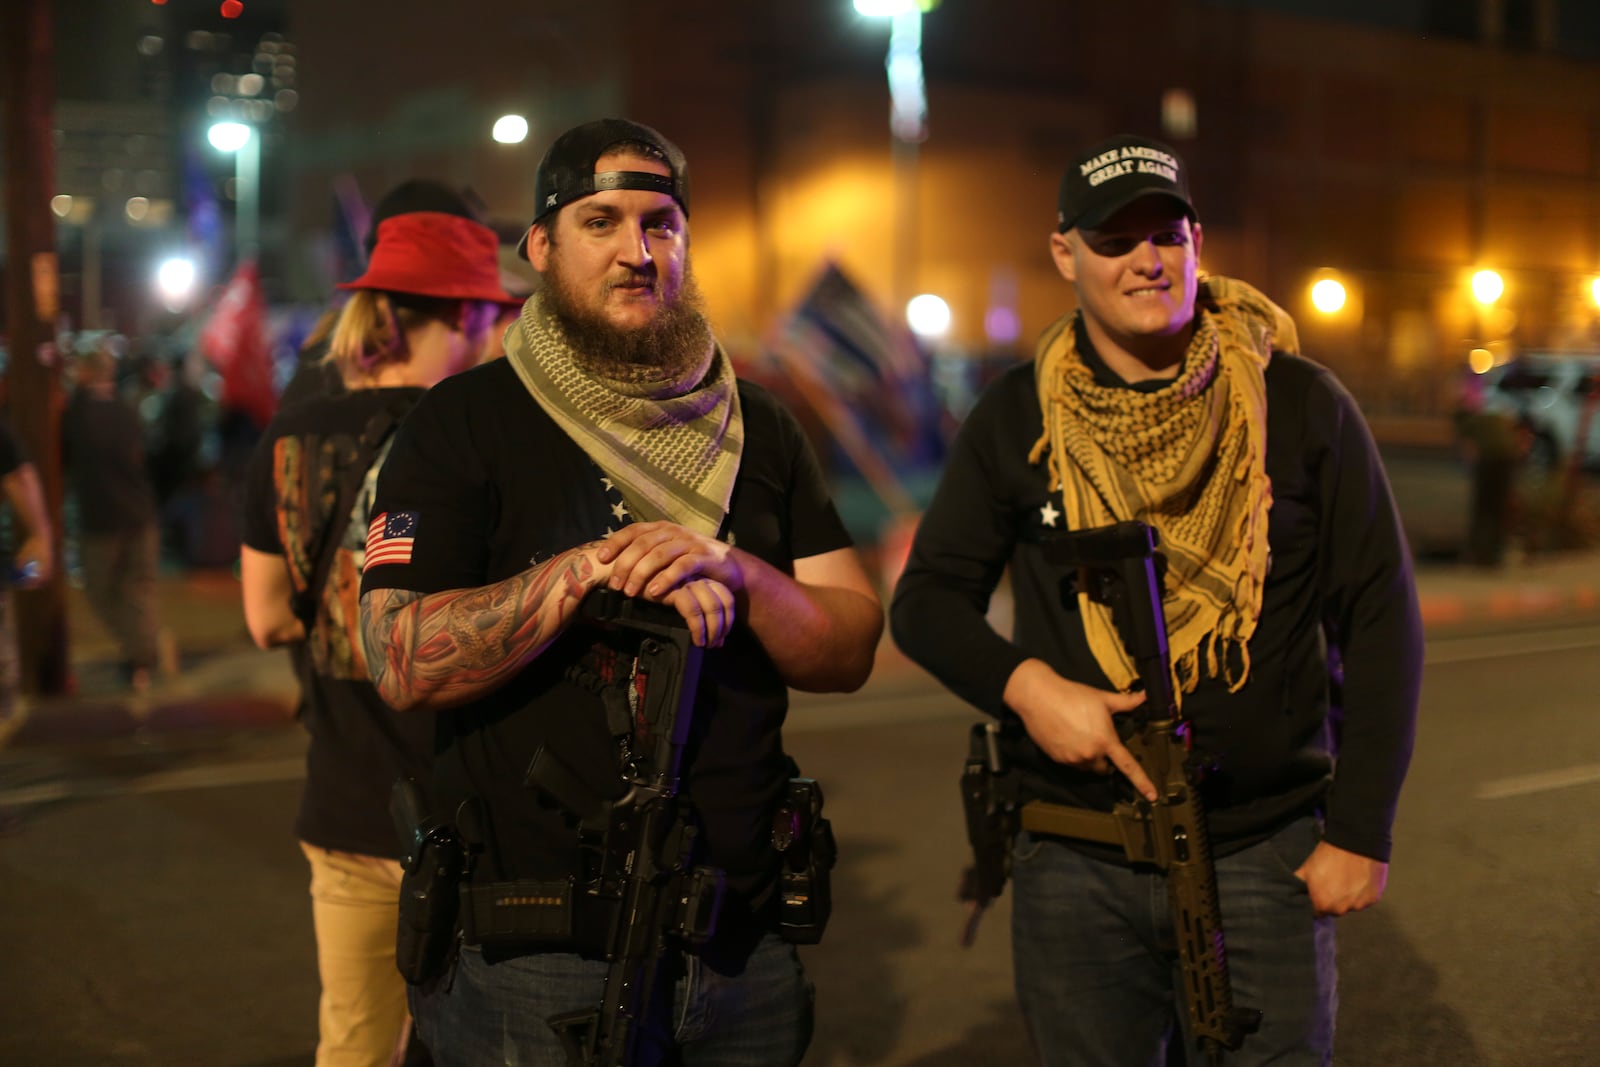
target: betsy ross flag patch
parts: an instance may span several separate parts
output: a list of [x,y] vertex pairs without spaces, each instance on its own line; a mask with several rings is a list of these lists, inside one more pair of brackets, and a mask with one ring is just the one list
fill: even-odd
[[370,524],[366,542],[363,569],[382,564],[406,564],[411,561],[418,516],[415,511],[401,511],[392,513],[386,512],[377,515]]

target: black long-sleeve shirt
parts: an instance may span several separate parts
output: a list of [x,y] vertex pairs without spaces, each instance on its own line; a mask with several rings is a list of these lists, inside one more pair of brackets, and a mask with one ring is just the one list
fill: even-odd
[[[1277,352],[1266,370],[1267,424],[1265,467],[1273,489],[1268,531],[1271,555],[1259,623],[1249,643],[1250,678],[1236,694],[1207,675],[1182,704],[1195,729],[1195,748],[1217,762],[1202,786],[1213,843],[1222,855],[1260,840],[1300,815],[1321,810],[1329,844],[1387,862],[1394,813],[1411,754],[1422,665],[1421,625],[1409,555],[1377,451],[1353,400],[1325,367]],[[1090,650],[1074,602],[1063,604],[1060,569],[1046,562],[1033,534],[1060,527],[1060,492],[1048,493],[1045,464],[1030,465],[1026,455],[1043,430],[1032,362],[1013,368],[985,392],[961,428],[934,498],[923,517],[891,607],[891,631],[902,650],[965,700],[1002,720],[1004,750],[1032,796],[1108,811],[1118,797],[1111,779],[1055,763],[1040,751],[1002,700],[1006,681],[1025,658],[1040,658],[1065,677],[1099,688],[1111,688]],[[986,622],[989,600],[1008,565],[1015,604],[1015,638],[1007,640]],[[1336,710],[1330,715],[1332,648],[1343,673]],[[1098,380],[1124,384],[1080,343]]]

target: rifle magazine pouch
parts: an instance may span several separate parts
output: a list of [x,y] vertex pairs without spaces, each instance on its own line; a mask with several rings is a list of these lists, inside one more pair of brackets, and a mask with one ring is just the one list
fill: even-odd
[[461,887],[463,940],[469,945],[515,944],[574,951],[578,948],[574,940],[574,897],[572,883],[566,880],[541,881],[520,880]]
[[455,936],[459,888],[463,870],[464,844],[451,827],[438,826],[424,836],[401,881],[396,946],[396,961],[399,972],[408,983],[419,984],[430,980],[443,970]]
[[820,785],[811,778],[791,778],[785,798],[774,816],[773,844],[783,860],[780,872],[781,911],[780,934],[790,944],[815,944],[820,942],[831,914],[831,870],[836,861],[837,850],[830,823],[822,814],[823,797]]
[[682,943],[691,946],[701,946],[709,943],[715,935],[727,881],[725,871],[707,866],[695,866],[683,876],[678,896],[678,909],[674,917],[671,933]]

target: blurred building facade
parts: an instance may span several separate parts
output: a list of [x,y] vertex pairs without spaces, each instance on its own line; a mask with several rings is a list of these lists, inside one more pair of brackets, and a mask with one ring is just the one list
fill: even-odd
[[[156,284],[157,267],[165,258],[180,257],[195,261],[198,302],[207,285],[225,280],[239,252],[232,237],[239,203],[234,161],[207,144],[207,128],[217,120],[247,121],[263,142],[257,209],[264,224],[262,246],[270,262],[284,245],[282,204],[287,187],[279,117],[294,108],[294,46],[283,33],[285,0],[250,0],[227,18],[218,3],[135,0],[55,0],[52,6],[54,28],[56,188],[53,195],[63,323],[69,329],[145,332],[165,312]],[[0,143],[0,166],[25,165],[6,160]]]
[[[917,292],[937,292],[954,311],[947,348],[966,354],[1027,355],[1033,339],[1072,299],[1045,252],[1059,176],[1068,158],[1095,139],[1128,130],[1167,138],[1187,157],[1205,227],[1204,266],[1253,279],[1299,317],[1307,351],[1338,369],[1372,410],[1434,409],[1448,398],[1444,379],[1477,347],[1502,355],[1531,346],[1600,347],[1600,309],[1590,288],[1600,271],[1600,62],[1564,51],[1561,25],[1571,6],[1549,0],[1412,3],[1406,24],[1372,25],[1279,12],[1244,0],[1153,0],[1141,5],[1060,4],[1059,0],[946,0],[922,19],[930,134],[910,155],[891,146],[884,61],[888,25],[855,15],[847,0],[786,4],[707,0],[660,6],[624,0],[483,1],[454,12],[423,0],[367,6],[288,0],[288,31],[300,49],[300,107],[289,117],[285,148],[293,173],[291,291],[309,300],[327,295],[335,180],[351,177],[370,200],[399,179],[422,174],[473,186],[509,236],[532,216],[532,169],[552,137],[579,120],[618,111],[660,127],[682,145],[693,164],[694,260],[718,327],[736,351],[752,348],[830,258],[840,263],[887,310]],[[1345,286],[1344,307],[1326,315],[1310,305],[1310,284],[1327,277]],[[531,132],[520,144],[496,144],[489,129],[505,113],[525,115]],[[1470,276],[1489,267],[1504,278],[1504,294],[1491,306],[1473,300]]]

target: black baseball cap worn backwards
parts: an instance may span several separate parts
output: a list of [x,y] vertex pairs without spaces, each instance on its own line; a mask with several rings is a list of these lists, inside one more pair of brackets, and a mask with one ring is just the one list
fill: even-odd
[[[532,226],[569,203],[605,190],[626,189],[661,192],[674,198],[687,217],[689,213],[689,188],[687,162],[678,147],[657,131],[645,125],[621,118],[608,118],[588,122],[566,131],[552,143],[537,168],[535,179],[536,214]],[[645,171],[614,171],[595,173],[595,163],[613,147],[626,142],[642,143],[658,150],[672,174],[667,176]],[[517,248],[518,256],[527,260],[527,236],[525,232]]]
[[1135,135],[1120,135],[1098,144],[1073,161],[1063,176],[1058,197],[1058,231],[1064,233],[1073,228],[1096,228],[1124,207],[1143,196],[1163,195],[1179,202],[1192,222],[1199,219],[1189,196],[1186,169],[1180,157],[1168,144]]

